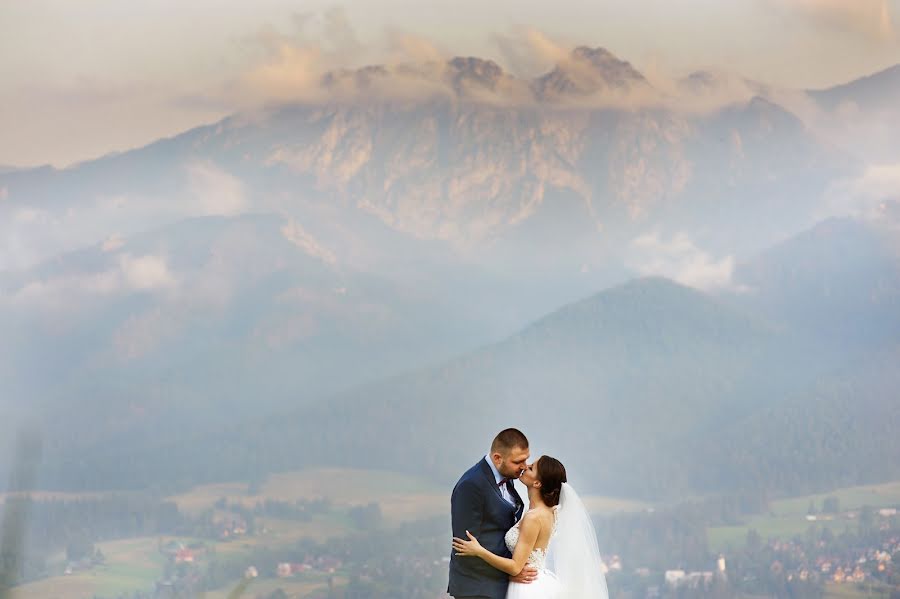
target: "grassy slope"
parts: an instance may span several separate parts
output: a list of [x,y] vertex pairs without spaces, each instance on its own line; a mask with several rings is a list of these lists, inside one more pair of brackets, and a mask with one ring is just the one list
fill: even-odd
[[138,589],[150,589],[161,574],[164,566],[164,559],[157,551],[159,537],[144,537],[98,543],[97,545],[107,558],[107,563],[90,571],[82,572],[67,576],[56,576],[14,588],[12,598],[39,597],[66,599],[73,599],[97,595],[104,596],[112,596]]
[[[333,510],[306,522],[261,518],[259,523],[268,529],[268,533],[214,545],[219,555],[242,553],[259,544],[274,547],[290,545],[305,537],[320,540],[347,534],[353,530],[345,511],[350,506],[379,502],[387,525],[449,513],[449,489],[440,488],[411,476],[382,471],[351,469],[315,469],[270,475],[258,495],[247,495],[247,483],[227,483],[203,485],[171,498],[185,512],[196,514],[210,508],[223,496],[230,502],[240,502],[249,506],[266,499],[287,500],[329,498]],[[165,559],[157,553],[158,537],[150,537],[98,543],[107,559],[106,566],[68,576],[57,576],[18,587],[13,597],[57,597],[61,599],[76,599],[95,595],[110,596],[125,591],[151,588],[162,572]],[[259,579],[251,584],[253,593],[283,588],[290,594],[302,595],[320,586],[320,582]],[[596,514],[643,509],[645,504],[629,500],[603,497],[585,497],[586,503]],[[231,587],[206,595],[212,599],[226,596]]]
[[[879,507],[893,506],[900,504],[900,481],[887,483],[844,488],[827,493],[802,496],[774,501],[771,506],[771,514],[751,517],[745,525],[738,526],[714,527],[709,530],[709,543],[712,550],[723,550],[730,546],[742,545],[749,529],[756,529],[763,538],[774,536],[788,537],[805,532],[812,523],[804,519],[811,500],[819,510],[825,497],[834,496],[838,498],[841,510],[857,509],[864,506]],[[845,526],[855,526],[853,521],[838,517],[830,521],[817,520],[816,525],[830,527],[837,533],[841,532]]]

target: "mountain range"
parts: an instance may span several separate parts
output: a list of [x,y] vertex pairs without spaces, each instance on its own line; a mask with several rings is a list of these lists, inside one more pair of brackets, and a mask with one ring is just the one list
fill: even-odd
[[[574,465],[602,490],[649,497],[772,482],[774,493],[895,476],[890,466],[867,468],[877,444],[898,457],[881,424],[894,417],[890,366],[900,330],[895,198],[875,196],[880,212],[871,213],[870,157],[897,161],[900,149],[887,135],[867,147],[856,135],[897,117],[896,68],[827,91],[780,90],[732,76],[700,72],[664,87],[603,48],[578,48],[546,74],[526,81],[479,57],[459,57],[440,64],[381,66],[331,72],[319,82],[323,97],[230,117],[139,148],[68,167],[0,170],[0,327],[0,403],[6,435],[21,421],[38,422],[47,438],[45,485],[58,488],[175,486],[304,465],[355,464],[360,455],[376,466],[425,473],[444,482],[470,458],[471,449],[508,421],[535,432],[537,444],[576,458]],[[825,433],[848,416],[855,449],[834,453]],[[795,424],[799,414],[810,414],[808,439]],[[835,197],[852,218],[831,218]],[[799,462],[777,461],[802,446]],[[868,419],[849,409],[858,400]],[[783,462],[790,476],[774,475]],[[825,464],[843,465],[833,476]]]
[[[900,450],[894,431],[900,407],[895,399],[900,269],[900,228],[847,219],[828,221],[741,266],[738,271],[754,273],[754,286],[712,295],[658,277],[633,280],[559,309],[503,340],[433,366],[396,376],[266,417],[246,418],[221,434],[192,435],[131,446],[131,460],[107,455],[103,441],[79,455],[79,462],[59,461],[52,480],[64,487],[115,480],[128,486],[158,485],[180,481],[249,479],[262,473],[314,465],[365,466],[402,471],[448,483],[498,428],[512,424],[528,431],[536,450],[563,456],[584,487],[602,493],[660,499],[687,493],[731,492],[737,489],[764,489],[773,494],[807,492],[892,479]],[[800,279],[801,295],[782,283],[782,272],[800,270],[821,285],[812,290]],[[862,284],[858,273],[875,257],[881,274]],[[857,291],[830,301],[831,290],[851,287]],[[834,246],[844,249],[838,268],[833,262]],[[795,317],[806,308],[819,322]],[[777,304],[770,300],[773,288],[784,292]],[[192,456],[173,463],[171,455]],[[776,255],[780,269],[771,269]]]

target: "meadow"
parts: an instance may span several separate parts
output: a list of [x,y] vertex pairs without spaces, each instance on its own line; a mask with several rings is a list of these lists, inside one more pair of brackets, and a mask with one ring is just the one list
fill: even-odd
[[[846,511],[854,511],[866,506],[877,508],[900,505],[900,480],[888,483],[841,488],[827,493],[813,494],[771,501],[769,514],[749,517],[743,525],[734,526],[711,527],[708,532],[709,545],[712,551],[724,551],[731,547],[738,547],[744,543],[749,530],[755,529],[764,539],[775,536],[785,538],[804,533],[811,524],[832,529],[836,533],[841,533],[845,527],[855,527],[854,519],[846,517]],[[841,513],[830,515],[818,514],[815,523],[806,519],[808,509],[811,502],[820,512],[824,501],[827,497],[837,497]]]
[[[138,589],[152,589],[155,583],[161,576],[166,559],[158,551],[159,537],[143,537],[97,543],[96,546],[106,555],[106,563],[89,570],[66,575],[53,576],[42,580],[15,587],[12,593],[12,598],[40,597],[50,599],[69,599],[90,598],[96,596],[115,596],[123,592],[131,592]],[[163,537],[163,542],[170,539]]]
[[[356,529],[347,514],[351,507],[377,502],[381,508],[384,525],[391,526],[402,522],[449,514],[449,490],[413,477],[383,471],[342,469],[313,469],[271,475],[259,488],[259,493],[248,494],[248,483],[226,483],[202,485],[170,498],[185,513],[196,515],[215,508],[215,504],[222,499],[249,507],[268,499],[283,501],[327,499],[329,509],[305,522],[260,516],[257,521],[258,534],[228,541],[208,542],[218,555],[241,554],[258,546],[285,547],[305,538],[321,541],[350,534]],[[174,539],[168,536],[118,540],[96,543],[106,557],[106,564],[85,572],[55,576],[17,587],[12,595],[16,599],[36,596],[61,599],[76,599],[115,595],[121,592],[152,588],[162,574],[166,558],[158,552],[159,543]],[[744,543],[748,530],[754,529],[764,538],[771,536],[787,537],[805,532],[811,523],[805,519],[810,501],[820,508],[825,497],[838,497],[841,512],[866,506],[881,507],[900,504],[900,482],[837,489],[828,493],[781,499],[772,502],[768,514],[751,517],[743,525],[711,528],[707,532],[712,551],[723,551]],[[650,509],[652,504],[618,498],[588,496],[583,499],[591,512],[599,515]],[[292,596],[302,596],[325,584],[321,581],[260,579],[250,583],[255,594],[282,588]],[[838,533],[853,522],[836,513],[833,520],[818,520],[817,525],[831,527]],[[834,599],[851,599],[852,589],[845,584],[834,590]],[[205,595],[213,599],[227,596],[230,587]],[[60,558],[57,568],[61,573],[65,562]]]

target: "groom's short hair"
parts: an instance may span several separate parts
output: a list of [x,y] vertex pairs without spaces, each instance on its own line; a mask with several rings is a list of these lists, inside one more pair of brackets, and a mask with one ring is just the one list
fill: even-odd
[[527,438],[520,430],[513,428],[508,428],[497,434],[492,443],[491,448],[491,453],[499,453],[504,454],[515,448],[528,449],[529,443]]

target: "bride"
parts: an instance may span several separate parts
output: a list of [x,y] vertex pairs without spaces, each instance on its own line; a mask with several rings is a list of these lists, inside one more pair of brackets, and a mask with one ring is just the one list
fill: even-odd
[[480,558],[495,568],[515,577],[526,566],[537,568],[538,576],[532,583],[509,583],[506,599],[609,599],[605,579],[601,569],[601,562],[594,529],[583,503],[567,481],[565,468],[558,460],[544,455],[526,468],[519,479],[528,489],[529,509],[515,526],[506,533],[505,540],[513,558],[501,557],[485,549],[472,534],[467,531],[468,540],[453,538],[453,547],[458,555]]

